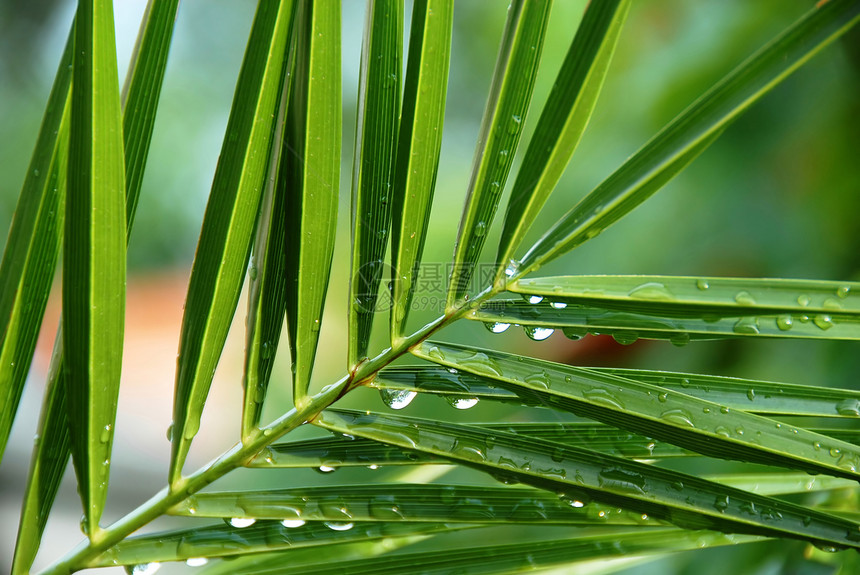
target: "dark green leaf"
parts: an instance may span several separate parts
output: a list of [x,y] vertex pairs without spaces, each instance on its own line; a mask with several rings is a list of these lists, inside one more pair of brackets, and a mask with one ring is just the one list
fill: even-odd
[[263,188],[266,182],[268,162],[278,105],[286,75],[286,52],[293,3],[264,0],[258,7],[238,83],[222,149],[204,219],[189,285],[181,331],[173,415],[174,419],[169,480],[174,484],[179,478],[191,441],[198,431],[200,419],[212,379],[237,305],[247,263]]
[[368,7],[359,83],[358,104],[352,191],[352,261],[349,314],[348,366],[351,370],[366,356],[384,268],[384,259],[391,222],[392,190],[400,108],[403,8],[403,0],[371,0]]
[[505,478],[558,493],[563,497],[587,506],[591,500],[635,511],[690,529],[714,529],[725,532],[797,538],[817,543],[846,547],[860,547],[860,527],[855,523],[811,509],[721,485],[693,476],[603,454],[580,447],[561,447],[554,443],[476,427],[367,412],[326,410],[314,420],[315,424],[334,432],[354,435],[444,457]]
[[503,387],[531,396],[548,406],[581,415],[711,456],[779,465],[806,471],[857,479],[860,462],[860,450],[857,446],[743,411],[737,410],[666,388],[585,369],[488,350],[482,350],[438,342],[426,342],[411,349],[414,354],[435,363],[490,378]]

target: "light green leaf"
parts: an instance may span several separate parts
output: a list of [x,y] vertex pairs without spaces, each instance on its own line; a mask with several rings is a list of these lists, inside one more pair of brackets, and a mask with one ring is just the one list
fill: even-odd
[[[253,522],[245,527],[237,527],[227,524],[168,531],[128,538],[90,561],[87,567],[100,567],[118,565],[133,565],[202,558],[237,556],[281,549],[295,549],[326,546],[331,544],[373,540],[381,538],[425,534],[452,530],[444,524],[432,523],[369,523],[353,525],[346,516],[340,521],[316,522],[294,528],[288,527],[280,521],[267,521]],[[233,521],[238,525],[246,525],[245,522]]]
[[258,7],[239,79],[221,153],[204,219],[189,285],[181,331],[173,413],[174,418],[169,479],[173,485],[180,478],[183,464],[192,440],[199,428],[200,419],[215,369],[237,305],[247,263],[263,188],[266,182],[268,162],[276,115],[286,73],[286,50],[293,3],[286,1],[264,0]]
[[348,364],[350,370],[366,357],[374,317],[376,313],[379,288],[385,265],[384,259],[391,222],[391,211],[398,124],[400,113],[403,7],[403,0],[372,0],[368,3],[359,85],[352,191],[352,260],[349,314]]
[[853,522],[800,506],[721,485],[693,476],[602,454],[579,447],[560,447],[553,443],[475,427],[414,418],[377,414],[364,411],[325,410],[313,423],[334,432],[346,433],[444,457],[522,483],[558,493],[564,497],[587,505],[591,500],[608,505],[615,505],[673,523],[686,529],[714,529],[729,533],[742,533],[793,538],[843,547],[860,547],[860,527]]
[[125,256],[126,240],[124,158],[112,4],[108,1],[83,0],[79,3],[75,26],[75,52],[72,84],[68,184],[66,207],[63,270],[63,340],[65,347],[65,383],[67,390],[72,455],[84,510],[83,527],[90,537],[96,538],[106,497],[122,355],[125,305]]
[[594,237],[652,195],[710,145],[731,122],[815,54],[850,29],[860,17],[860,4],[853,0],[831,0],[819,4],[790,28],[739,66],[677,117],[610,176],[559,220],[525,255],[513,275],[519,278],[552,259]]
[[600,93],[631,3],[629,0],[613,0],[589,4],[545,105],[515,181],[507,209],[497,257],[497,280],[501,277],[534,220],[560,179],[586,128]]
[[287,263],[287,322],[292,359],[294,401],[298,404],[306,401],[320,330],[334,247],[341,150],[341,117],[340,2],[333,0],[303,1],[299,2],[295,30],[295,60],[282,165],[286,167],[284,179],[278,184],[288,186],[286,259]]
[[499,524],[580,525],[663,525],[658,520],[642,519],[641,514],[598,505],[580,506],[543,490],[502,487],[426,484],[391,484],[355,485],[238,492],[221,492],[201,494],[172,509],[170,514],[187,516],[229,518],[234,517],[283,520],[297,525],[305,521],[401,522],[429,522]]
[[[146,161],[154,118],[135,118],[143,114],[154,114],[159,96],[172,36],[178,0],[152,0],[143,17],[138,44],[129,67],[123,110],[123,132],[126,163],[126,237],[130,236],[134,210]],[[45,396],[29,473],[12,568],[14,574],[27,573],[33,561],[70,454],[70,440],[66,410],[66,390],[64,384],[62,330],[60,328],[52,357]],[[70,74],[71,51],[66,62],[62,62],[59,74]],[[58,182],[65,186],[65,177]],[[42,230],[36,236],[47,235]]]
[[[576,534],[564,539],[547,539],[491,545],[470,542],[462,547],[384,555],[375,558],[334,561],[319,558],[316,564],[301,565],[294,570],[291,565],[290,574],[302,575],[332,574],[367,575],[398,575],[414,572],[419,565],[421,575],[442,575],[454,573],[489,574],[530,572],[556,568],[552,573],[583,573],[580,566],[584,562],[597,560],[604,564],[614,558],[633,559],[640,555],[656,554],[755,542],[761,539],[746,535],[730,535],[706,531],[686,532],[669,528],[660,528],[645,531],[612,531],[595,535]],[[238,571],[244,575],[277,574],[289,557],[285,554],[279,561],[273,560],[256,568]],[[481,532],[474,532],[477,541],[484,541],[493,535],[479,539]]]
[[413,6],[408,61],[399,131],[393,195],[392,255],[393,281],[391,320],[391,341],[400,338],[409,312],[416,279],[427,234],[442,141],[442,129],[446,100],[453,20],[453,0],[416,0]]
[[753,336],[843,339],[860,339],[860,284],[848,282],[776,279],[752,279],[661,276],[564,276],[518,280],[509,286],[510,291],[521,294],[528,302],[538,304],[532,307],[515,302],[492,301],[475,313],[473,319],[501,318],[510,315],[510,323],[587,329],[634,337],[640,327],[647,336],[667,337],[679,342],[684,340],[731,336]]
[[758,474],[728,474],[704,476],[709,480],[740,489],[764,495],[817,492],[838,489],[845,489],[858,490],[857,482],[850,480],[819,475],[815,476],[803,473],[760,473]]
[[36,144],[13,217],[8,239],[0,267],[0,462],[2,457],[17,410],[36,344],[56,267],[62,235],[68,154],[70,91],[72,71],[74,31],[73,27],[60,63],[48,101]]
[[[246,349],[243,385],[244,395],[242,422],[242,433],[243,441],[249,440],[259,424],[282,329],[286,307],[286,206],[288,199],[288,188],[278,184],[281,169],[287,169],[282,163],[284,127],[290,87],[290,76],[286,75],[279,108],[266,172],[268,176],[263,194],[249,269],[248,315],[246,321]],[[292,36],[292,20],[295,16],[295,2],[288,0],[293,6],[290,10],[288,38]]]
[[479,135],[468,192],[455,249],[448,295],[448,306],[465,295],[494,216],[515,155],[528,109],[541,55],[545,31],[552,0],[525,1],[515,0],[510,5],[487,103]]
[[[727,407],[762,414],[843,418],[854,418],[860,416],[860,391],[801,385],[717,376],[670,372],[615,368],[579,368],[594,372],[633,380],[700,398]],[[515,391],[496,387],[491,379],[459,371],[454,373],[438,366],[393,366],[381,371],[369,386],[380,389],[440,394],[452,400],[468,397],[486,398],[498,401],[522,403],[530,398],[518,396]]]
[[530,396],[550,407],[567,411],[677,445],[710,456],[779,465],[801,470],[857,479],[860,454],[858,446],[824,436],[761,416],[737,410],[662,387],[580,368],[488,350],[482,350],[438,342],[426,342],[411,349],[415,355],[432,362],[492,379],[501,386]]

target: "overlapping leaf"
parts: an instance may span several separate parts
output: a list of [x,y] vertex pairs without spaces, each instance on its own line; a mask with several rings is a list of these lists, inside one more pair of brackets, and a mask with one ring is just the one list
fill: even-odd
[[511,4],[497,59],[491,87],[480,130],[466,202],[461,220],[454,255],[448,295],[448,305],[466,294],[470,280],[484,244],[514,159],[529,105],[541,55],[551,0],[526,1],[514,0]]
[[561,494],[567,498],[587,505],[592,501],[636,511],[690,529],[714,529],[725,532],[796,538],[820,544],[843,547],[860,547],[860,524],[779,500],[721,485],[696,477],[598,453],[581,447],[560,446],[555,443],[474,427],[399,416],[340,410],[327,410],[314,420],[315,424],[334,432],[345,433],[444,457],[522,483]]
[[292,1],[264,0],[258,7],[238,83],[223,145],[203,223],[188,290],[181,332],[173,412],[174,417],[169,478],[172,484],[178,480],[192,439],[197,433],[204,404],[235,311],[247,264],[261,196],[266,179],[275,120],[286,74],[287,45],[292,11]]
[[[143,19],[138,44],[131,62],[124,92],[123,115],[123,133],[126,164],[126,236],[130,235],[133,217],[152,134],[155,112],[164,76],[178,0],[154,0],[148,7]],[[28,571],[35,555],[70,454],[70,440],[66,411],[66,390],[64,385],[62,336],[60,332],[56,342],[34,449],[11,572],[16,574]],[[60,67],[58,77],[70,74],[65,60]],[[35,235],[40,236],[46,233],[40,229]],[[147,118],[136,118],[145,113]],[[71,58],[70,51],[64,58]]]
[[518,277],[526,274],[548,261],[592,238],[644,201],[682,170],[713,142],[731,122],[816,53],[838,38],[860,19],[860,4],[852,0],[831,0],[819,4],[793,26],[739,66],[677,117],[610,176],[561,218],[524,256],[514,275]]
[[34,351],[56,266],[62,233],[69,130],[69,97],[71,83],[74,33],[73,29],[61,60],[48,101],[38,138],[17,204],[0,268],[0,386],[0,462],[2,457],[19,403]]
[[801,470],[857,479],[860,465],[860,450],[858,446],[759,416],[658,386],[580,368],[488,350],[481,350],[437,342],[426,342],[412,349],[414,355],[445,366],[490,378],[503,387],[529,395],[551,407],[568,411],[667,442],[707,455],[785,466]]
[[631,3],[625,0],[589,3],[583,20],[570,47],[545,105],[515,181],[507,208],[497,258],[497,279],[503,274],[525,234],[555,187],[574,152],[585,130],[599,95]]
[[[860,416],[860,391],[737,378],[673,372],[615,368],[592,368],[587,369],[601,374],[614,375],[689,395],[728,407],[760,414],[772,414],[837,418],[854,418]],[[529,398],[516,395],[515,391],[494,386],[493,381],[481,376],[461,371],[451,373],[448,369],[429,365],[416,366],[396,366],[383,369],[370,385],[380,389],[440,394],[452,398],[475,397],[492,399],[496,401],[522,401]]]
[[[437,523],[366,523],[354,525],[347,519],[337,522],[317,522],[291,528],[280,521],[259,521],[241,528],[227,524],[161,532],[126,539],[90,562],[89,567],[147,564],[201,558],[234,556],[283,549],[294,549],[323,546],[334,544],[431,533],[451,530],[446,525]],[[235,519],[237,525],[245,524]]]
[[315,357],[333,255],[340,167],[341,135],[341,120],[340,3],[335,0],[302,0],[298,5],[295,29],[295,60],[282,163],[286,168],[279,184],[289,188],[286,214],[287,300],[287,321],[294,373],[293,390],[294,402],[305,401]]
[[391,341],[401,336],[402,329],[408,315],[425,241],[434,191],[441,147],[453,23],[453,0],[417,0],[414,4],[401,119],[400,120],[393,192],[392,256],[393,274],[391,321]]
[[368,5],[359,86],[352,192],[352,259],[349,316],[348,364],[351,370],[362,359],[366,357],[371,328],[376,314],[379,288],[385,265],[384,259],[391,222],[391,212],[398,123],[400,112],[403,0],[372,0]]

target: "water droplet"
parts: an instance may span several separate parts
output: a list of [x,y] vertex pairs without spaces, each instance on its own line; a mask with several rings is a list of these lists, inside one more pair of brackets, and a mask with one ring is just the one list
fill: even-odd
[[752,388],[748,390],[746,394],[749,401],[753,401],[755,398],[755,392]]
[[802,294],[797,297],[797,303],[801,306],[805,307],[809,305],[810,301],[810,300],[809,296],[805,294]]
[[820,451],[821,447],[821,446],[820,442],[816,441],[812,443],[813,448],[817,451]]
[[731,437],[731,433],[729,429],[724,426],[721,425],[716,427],[714,431],[716,435],[718,435],[727,438]]
[[457,397],[447,397],[446,399],[451,406],[457,409],[462,410],[468,409],[474,406],[479,402],[478,398],[473,397],[469,398]]
[[675,424],[687,427],[695,427],[691,419],[690,414],[682,409],[679,408],[668,410],[662,413],[660,417],[665,420]]
[[634,288],[628,293],[629,297],[637,299],[654,300],[671,300],[675,296],[668,290],[664,284],[657,282],[648,282]]
[[248,527],[252,525],[257,521],[253,518],[235,517],[228,520],[227,519],[227,523],[233,527],[238,528],[244,528]]
[[285,519],[281,521],[282,525],[287,528],[297,528],[306,524],[305,520],[299,519]]
[[508,132],[512,135],[518,133],[521,127],[521,117],[517,115],[512,115],[508,127]]
[[499,153],[498,158],[498,162],[499,166],[503,166],[508,160],[509,153],[508,150],[501,150]]
[[817,314],[813,319],[814,324],[822,330],[826,330],[830,329],[834,325],[831,318],[829,314]]
[[331,522],[327,521],[323,523],[327,527],[335,531],[346,531],[351,529],[355,524],[351,522]]
[[383,229],[378,230],[377,234],[377,238],[380,240],[384,240],[387,234],[387,230],[383,228]]
[[853,416],[855,417],[860,416],[860,399],[854,398],[847,398],[840,401],[836,404],[836,410],[840,415],[847,416]]
[[703,278],[701,278],[696,281],[696,285],[699,290],[704,291],[708,289],[709,289],[709,284],[707,280]]
[[729,496],[717,496],[714,502],[713,507],[719,511],[720,513],[724,513],[729,506]]
[[510,260],[508,264],[505,269],[505,277],[509,278],[514,276],[518,268],[519,263],[514,260]]
[[658,396],[658,400],[662,403],[664,403],[667,401],[668,397],[668,393],[660,393]]
[[380,395],[383,402],[391,409],[399,410],[408,406],[417,395],[416,391],[406,390],[400,390],[380,389]]
[[88,523],[86,515],[82,515],[79,522],[80,528],[83,534],[88,536],[89,534],[89,530]]
[[829,451],[830,455],[835,458],[840,456],[841,455],[841,451],[837,448],[831,448]]
[[839,298],[845,298],[849,295],[850,291],[850,287],[848,286],[841,286],[837,289],[836,293]]
[[726,406],[721,406],[720,408],[720,412],[724,414],[728,414],[730,412],[730,408]]
[[336,468],[331,466],[325,465],[320,465],[316,470],[321,473],[330,473],[336,470]]
[[752,316],[741,317],[734,325],[733,328],[733,332],[740,334],[755,335],[760,333],[757,317]]
[[157,572],[161,568],[161,564],[157,562],[141,564],[130,566],[125,567],[126,572],[130,575],[152,575]]
[[510,323],[496,322],[485,322],[484,325],[490,332],[495,333],[501,333],[507,330],[511,325]]
[[249,278],[253,281],[257,279],[258,275],[258,270],[256,266],[252,264],[249,268],[248,271]]
[[748,306],[755,305],[755,300],[749,292],[745,291],[741,291],[736,294],[734,299],[737,303],[741,305]]
[[778,316],[776,320],[777,326],[780,330],[785,331],[790,330],[793,324],[793,320],[791,316],[786,314],[787,315],[782,315]]
[[36,177],[39,177],[40,175],[40,171],[38,169],[34,169],[33,171],[33,175]]
[[529,375],[525,379],[525,383],[543,389],[549,389],[549,378],[548,374],[544,371]]
[[598,475],[598,481],[600,486],[606,488],[634,492],[638,494],[645,494],[647,490],[647,485],[645,477],[638,473],[619,467],[610,467],[600,471]]
[[104,444],[108,442],[111,436],[111,432],[112,426],[109,424],[105,425],[100,434],[99,438],[100,442]]
[[522,296],[525,300],[527,302],[532,305],[540,303],[544,299],[543,296],[538,295],[534,295],[524,294]]
[[614,340],[618,343],[622,345],[630,345],[634,343],[638,340],[638,335],[636,332],[628,331],[621,331],[613,334],[612,336]]
[[270,358],[272,354],[272,350],[271,347],[268,342],[263,342],[262,346],[261,347],[261,354],[262,358],[266,359]]
[[535,341],[542,341],[548,338],[553,334],[554,330],[553,328],[549,328],[537,326],[523,326],[524,331],[527,336],[531,339]]
[[372,470],[376,470],[379,469],[379,465],[375,464],[372,464],[368,466],[368,469]]
[[550,306],[555,309],[564,309],[566,308],[568,304],[564,302],[552,302],[551,301]]
[[429,357],[437,360],[444,361],[445,357],[444,353],[436,346],[432,346],[427,353]]
[[623,402],[606,389],[600,388],[594,388],[580,392],[584,397],[592,403],[613,409],[620,410],[624,410],[625,408]]
[[193,558],[188,558],[186,561],[186,565],[190,567],[197,567],[205,565],[208,563],[208,559],[204,557],[197,557]]
[[470,356],[459,359],[459,364],[465,369],[481,375],[498,376],[503,375],[500,367],[495,359],[489,357],[486,353],[480,352],[475,352]]
[[587,330],[583,328],[566,327],[562,329],[563,334],[569,339],[575,341],[579,340],[583,338],[587,335]]
[[671,336],[670,339],[671,344],[677,347],[682,347],[688,344],[691,338],[689,333],[679,333]]

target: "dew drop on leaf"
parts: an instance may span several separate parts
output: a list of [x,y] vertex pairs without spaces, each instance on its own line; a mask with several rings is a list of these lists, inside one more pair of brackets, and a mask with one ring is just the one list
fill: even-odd
[[838,402],[835,407],[838,414],[845,416],[860,416],[860,399],[854,398],[847,398]]
[[479,402],[478,398],[474,397],[469,398],[459,397],[447,397],[446,399],[451,406],[457,409],[461,410],[465,410],[470,408],[474,406]]
[[380,389],[380,396],[383,402],[391,409],[399,410],[408,406],[416,396],[417,392],[409,390],[400,390]]
[[131,575],[152,575],[157,572],[161,568],[161,564],[157,562],[152,563],[140,564],[125,567],[126,572]]
[[237,528],[244,528],[249,527],[257,521],[253,518],[235,517],[225,521],[231,526]]
[[351,522],[330,522],[328,521],[323,523],[325,526],[335,531],[348,531],[355,525]]
[[299,519],[285,519],[281,521],[282,525],[287,528],[297,528],[302,526],[306,523],[305,520]]
[[553,328],[549,328],[537,326],[523,326],[524,331],[527,336],[531,339],[535,341],[542,341],[548,338],[553,334],[554,330]]
[[552,302],[551,301],[550,306],[555,309],[564,309],[567,307],[567,303],[563,302]]
[[502,333],[510,327],[511,323],[495,322],[485,322],[484,325],[486,329],[493,333]]
[[186,561],[186,565],[190,567],[197,567],[205,565],[208,563],[208,559],[204,557],[196,557],[192,558],[188,558]]

